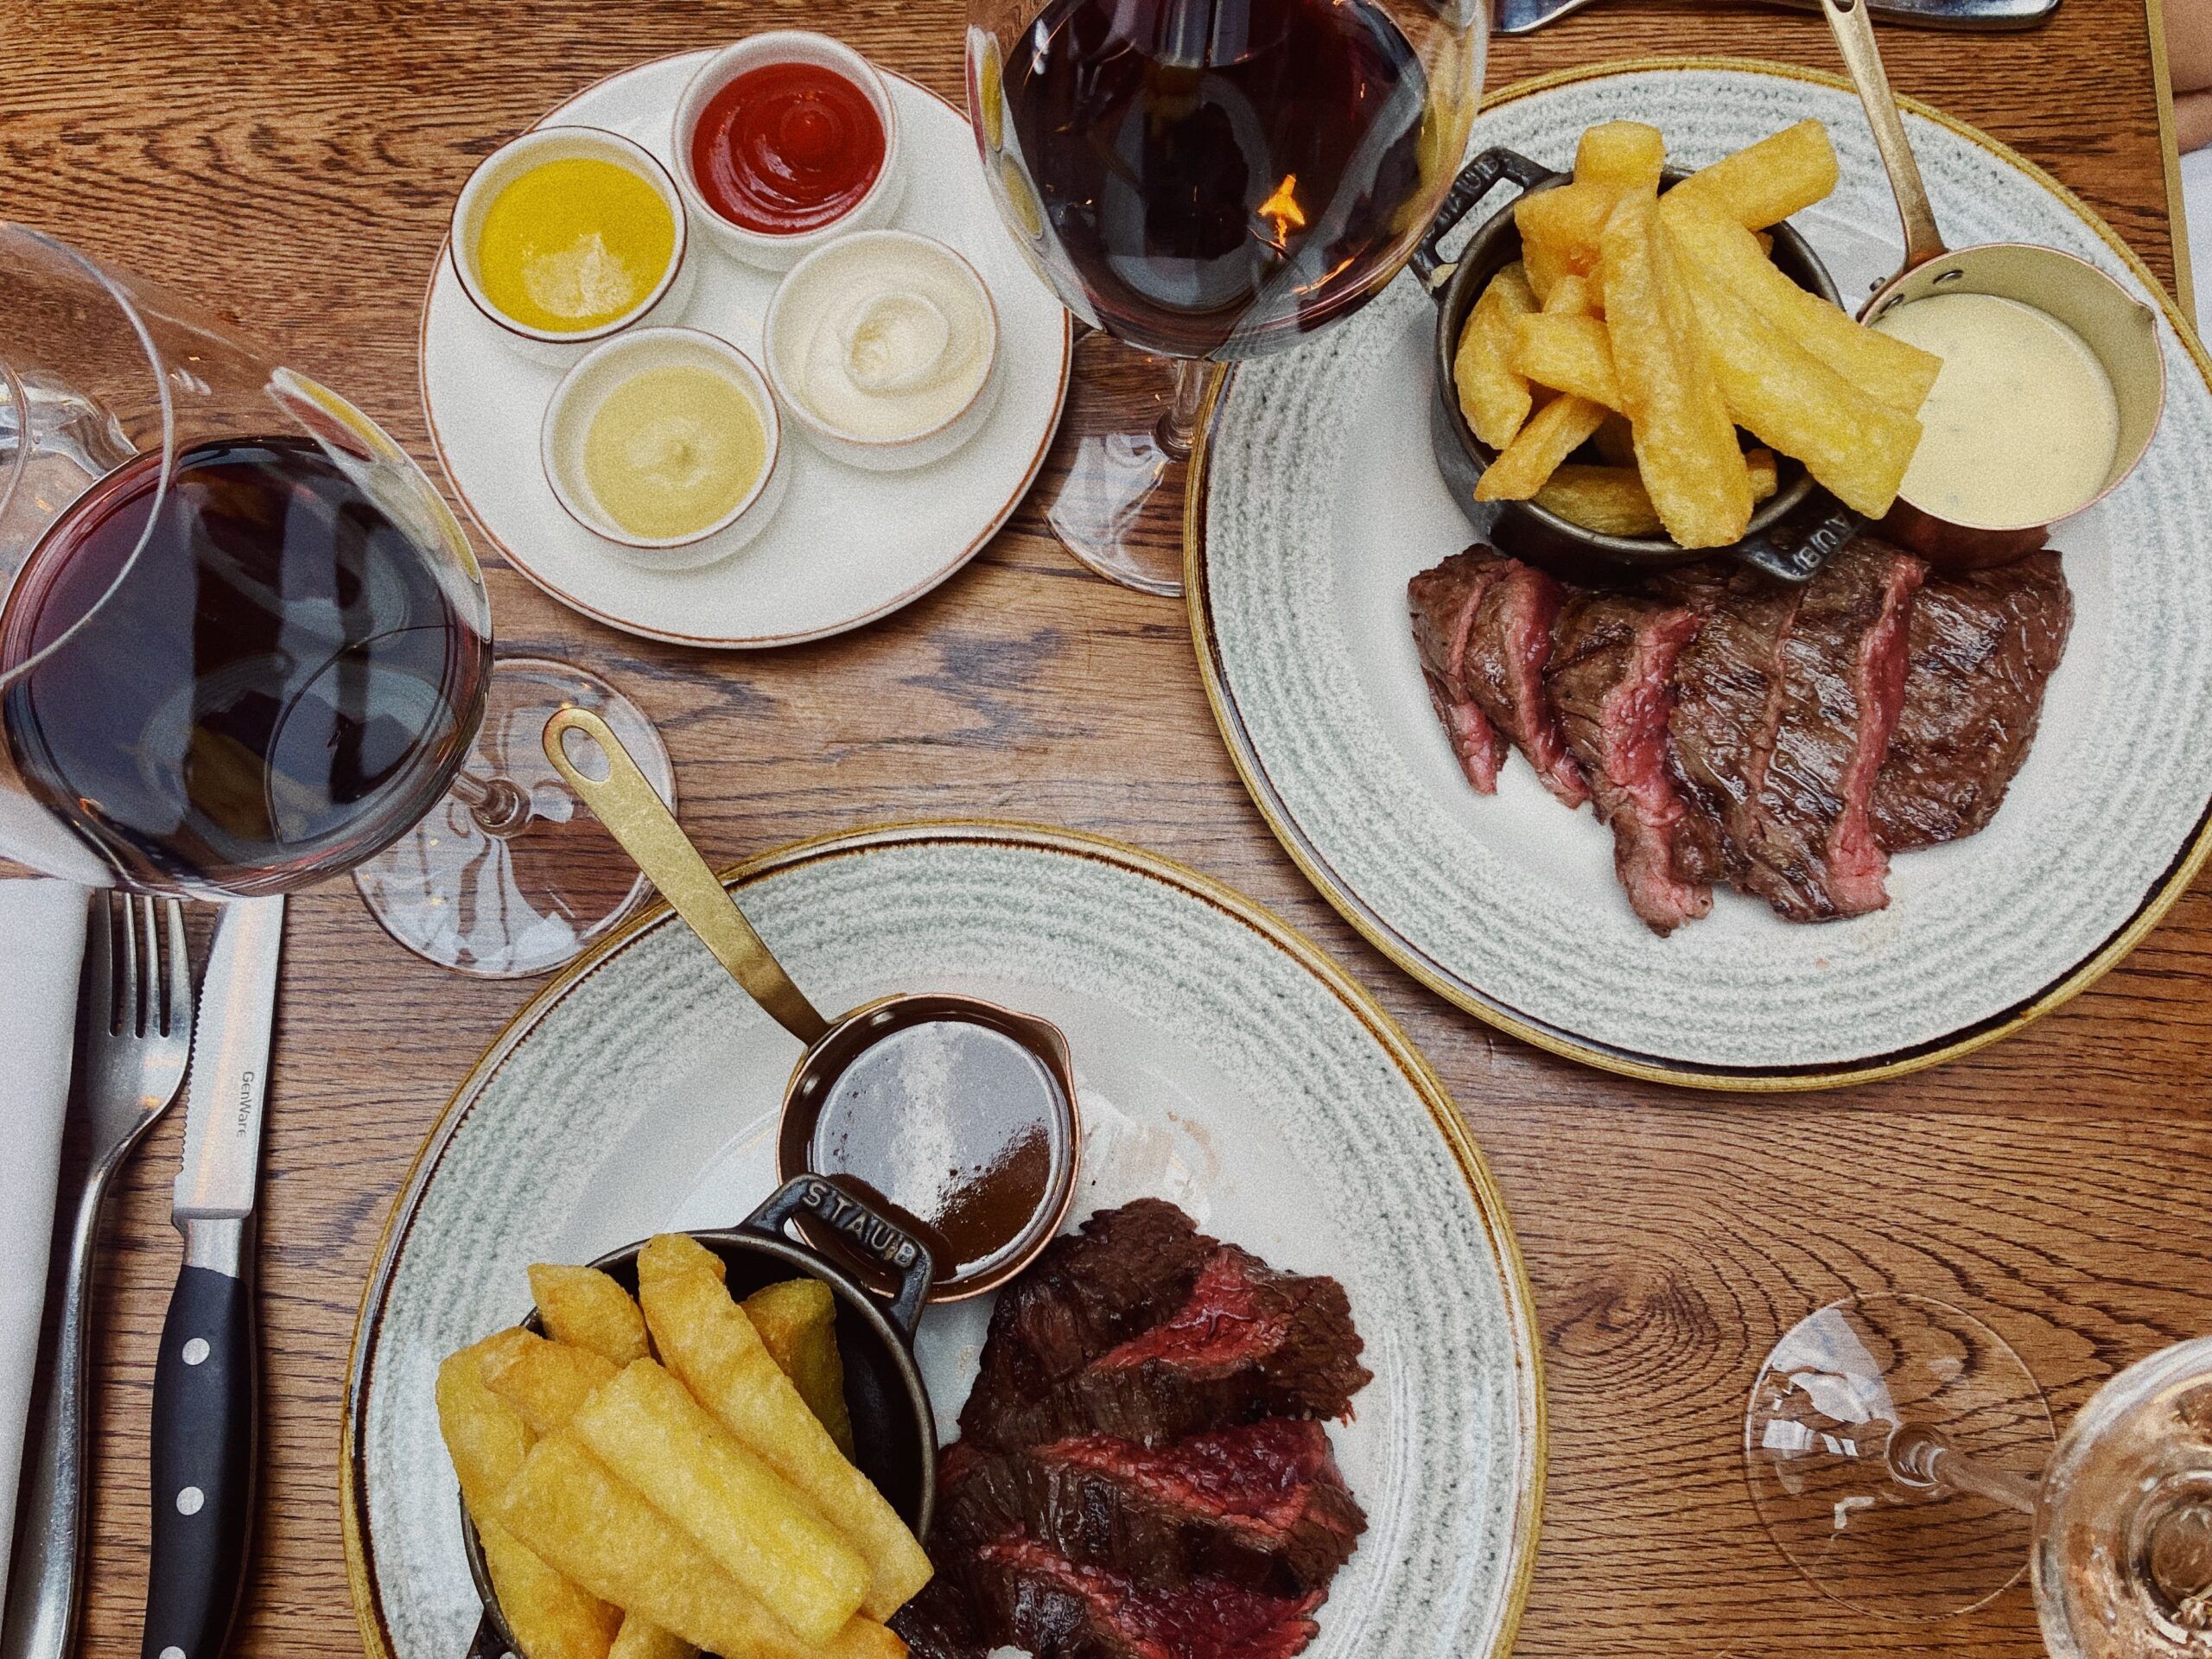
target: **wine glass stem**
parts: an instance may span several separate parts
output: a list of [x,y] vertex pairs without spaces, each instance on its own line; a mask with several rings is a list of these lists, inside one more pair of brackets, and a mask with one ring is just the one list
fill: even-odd
[[1173,391],[1169,406],[1156,427],[1156,438],[1163,449],[1176,461],[1188,458],[1194,445],[1198,420],[1210,376],[1210,363],[1202,359],[1178,359],[1173,360]]
[[496,776],[484,779],[464,772],[455,774],[450,786],[452,794],[467,807],[478,827],[486,835],[497,839],[507,839],[519,833],[531,820],[532,810],[528,794],[511,781]]
[[1971,1494],[2024,1513],[2032,1514],[2037,1507],[2038,1483],[1960,1452],[1933,1431],[1908,1425],[1896,1431],[1887,1453],[1893,1472],[1908,1485]]

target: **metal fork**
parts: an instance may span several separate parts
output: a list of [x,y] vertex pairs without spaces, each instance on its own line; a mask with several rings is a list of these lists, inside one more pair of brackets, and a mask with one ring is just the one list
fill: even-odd
[[176,1099],[185,1077],[194,1025],[192,984],[181,906],[174,899],[160,901],[164,925],[157,928],[155,899],[98,893],[92,899],[79,1004],[77,1089],[90,1122],[90,1164],[76,1205],[67,1254],[48,1277],[49,1304],[60,1313],[42,1409],[29,1445],[0,1647],[3,1659],[66,1659],[73,1649],[80,1607],[88,1460],[86,1421],[92,1268],[111,1181],[149,1128]]

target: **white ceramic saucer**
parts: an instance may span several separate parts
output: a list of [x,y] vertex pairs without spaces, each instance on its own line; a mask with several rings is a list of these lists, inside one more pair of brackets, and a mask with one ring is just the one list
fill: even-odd
[[[696,570],[654,571],[628,562],[563,512],[538,464],[538,429],[559,372],[521,359],[467,300],[442,247],[425,303],[418,353],[426,419],[445,474],[480,531],[535,584],[579,612],[634,634],[709,648],[758,648],[797,643],[859,626],[913,601],[950,576],[995,534],[1028,489],[1051,443],[1067,385],[1071,337],[1067,314],[1017,253],[989,200],[965,116],[915,83],[883,71],[899,115],[906,190],[896,223],[952,245],[977,268],[998,307],[1003,388],[990,416],[972,439],[946,460],[907,474],[871,474],[833,462],[793,434],[789,493],[758,540],[728,559]],[[669,162],[673,108],[707,51],[653,60],[597,83],[552,111],[542,124],[588,124],[620,132]],[[723,256],[706,237],[690,241],[697,282],[678,321],[721,336],[759,360],[761,322],[777,279]]]

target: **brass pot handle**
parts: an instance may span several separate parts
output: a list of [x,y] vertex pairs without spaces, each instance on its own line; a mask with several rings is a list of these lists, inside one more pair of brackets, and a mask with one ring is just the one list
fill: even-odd
[[[570,707],[556,713],[544,728],[543,747],[550,761],[748,995],[795,1038],[811,1048],[830,1028],[760,938],[605,720],[589,710]],[[571,734],[596,748],[607,765],[607,777],[594,779],[579,768],[567,749]]]
[[1903,271],[1909,271],[1948,252],[1878,51],[1869,7],[1863,0],[1821,0],[1821,6],[1869,121],[1876,147],[1892,188],[1906,242]]

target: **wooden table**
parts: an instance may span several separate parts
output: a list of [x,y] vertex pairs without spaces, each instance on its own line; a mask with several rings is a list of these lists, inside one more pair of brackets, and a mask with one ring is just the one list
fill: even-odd
[[[627,687],[657,721],[678,766],[687,825],[716,862],[800,836],[911,816],[991,815],[1080,826],[1143,842],[1239,887],[1309,930],[1378,994],[1439,1066],[1497,1170],[1524,1241],[1545,1336],[1553,1444],[1542,1550],[1519,1644],[1524,1655],[1760,1656],[1865,1651],[2030,1654],[2039,1649],[2026,1589],[1948,1624],[1906,1627],[1850,1613],[1811,1591],[1771,1548],[1749,1503],[1736,1451],[1742,1403],[1761,1354],[1802,1313],[1845,1293],[1905,1287],[1980,1308],[2030,1361],[2063,1419],[2115,1369],[2212,1323],[2211,884],[2201,884],[2125,965],[2055,1017],[1972,1059],[1891,1086],[1789,1101],[1706,1097],[1612,1079],[1525,1047],[1428,996],[1364,945],[1300,879],[1240,790],[1206,709],[1180,606],[1109,588],[1071,564],[1030,506],[967,571],[909,610],[854,636],[767,656],[709,656],[643,643],[574,618],[508,569],[490,573],[503,648],[574,658]],[[631,63],[778,23],[830,28],[957,99],[959,8],[950,0],[590,6],[8,1],[0,77],[0,209],[233,313],[364,405],[427,458],[414,355],[417,308],[454,192],[475,160],[588,80]],[[267,1385],[264,1516],[245,1649],[270,1657],[358,1652],[340,1538],[336,1469],[344,1371],[360,1286],[397,1186],[447,1094],[533,987],[461,980],[404,955],[341,882],[297,900],[287,961],[264,1195]],[[1981,38],[1885,32],[1895,82],[2018,147],[2105,213],[2162,277],[2175,269],[2157,22],[2135,0],[2072,0],[2042,33]],[[147,1531],[143,1435],[152,1356],[178,1249],[166,1217],[183,1121],[175,1114],[148,1143],[123,1194],[105,1280],[90,1651],[136,1653]],[[1495,45],[1491,86],[1577,62],[1663,52],[1758,55],[1837,67],[1819,20],[1744,6],[1608,0],[1546,34]]]

